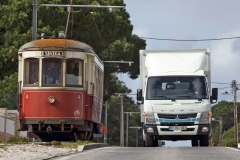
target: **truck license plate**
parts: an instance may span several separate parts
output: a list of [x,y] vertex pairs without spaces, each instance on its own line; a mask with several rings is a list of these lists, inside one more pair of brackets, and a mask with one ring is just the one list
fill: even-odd
[[182,126],[169,126],[169,130],[178,131],[182,131]]

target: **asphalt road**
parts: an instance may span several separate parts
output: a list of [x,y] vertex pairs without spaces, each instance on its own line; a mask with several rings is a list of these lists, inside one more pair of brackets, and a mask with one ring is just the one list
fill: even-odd
[[63,160],[119,160],[240,160],[240,149],[237,149],[225,147],[152,147],[148,148],[144,147],[105,147],[101,148],[93,149],[89,150],[85,150],[79,153],[72,154],[64,156],[54,158],[50,159]]

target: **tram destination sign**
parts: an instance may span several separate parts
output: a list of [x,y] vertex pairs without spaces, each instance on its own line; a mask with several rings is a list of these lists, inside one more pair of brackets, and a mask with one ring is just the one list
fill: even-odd
[[42,51],[41,54],[43,56],[63,56],[63,52],[61,51]]

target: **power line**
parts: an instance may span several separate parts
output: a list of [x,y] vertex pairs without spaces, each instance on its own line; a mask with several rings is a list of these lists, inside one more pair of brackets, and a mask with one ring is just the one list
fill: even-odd
[[106,46],[103,40],[97,25],[95,21],[95,19],[93,15],[92,16],[93,12],[91,12],[91,15],[96,28],[99,36],[101,40],[105,50],[107,53],[108,55],[107,49],[106,51]]
[[144,37],[140,37],[138,38],[147,39],[153,40],[168,41],[216,41],[225,40],[236,39],[240,38],[240,37],[231,37],[217,38],[203,39],[164,39],[158,38]]
[[230,86],[230,83],[226,83],[218,82],[212,82],[210,83],[221,84],[229,84]]
[[222,88],[217,88],[220,89],[230,88],[232,87],[224,87]]

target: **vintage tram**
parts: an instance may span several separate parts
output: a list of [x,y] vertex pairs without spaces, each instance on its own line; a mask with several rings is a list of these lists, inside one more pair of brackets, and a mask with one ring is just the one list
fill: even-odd
[[50,38],[48,39],[40,39],[25,44],[19,49],[18,56],[19,62],[18,73],[18,105],[20,124],[21,126],[19,130],[23,131],[27,131],[32,133],[44,141],[57,140],[67,140],[92,139],[92,133],[96,132],[101,121],[103,94],[103,87],[104,67],[103,63],[96,54],[92,47],[82,42],[61,38]]

